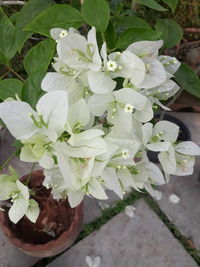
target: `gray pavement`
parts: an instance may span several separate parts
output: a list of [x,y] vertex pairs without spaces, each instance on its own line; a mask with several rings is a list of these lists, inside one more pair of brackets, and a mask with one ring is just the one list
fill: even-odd
[[85,257],[90,256],[91,258],[100,257],[101,261],[97,267],[197,267],[197,265],[191,257],[187,253],[180,244],[173,236],[156,214],[146,205],[142,199],[135,204],[135,214],[133,218],[129,217],[123,212],[122,212],[113,218],[106,224],[101,227],[99,231],[96,231],[81,241],[51,263],[47,267],[87,267]]

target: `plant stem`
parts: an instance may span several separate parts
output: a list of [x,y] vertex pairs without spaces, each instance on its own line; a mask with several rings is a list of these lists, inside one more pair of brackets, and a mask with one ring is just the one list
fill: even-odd
[[9,67],[10,72],[11,72],[22,81],[24,81],[23,77],[16,72],[13,68]]
[[28,186],[29,181],[31,177],[33,171],[36,163],[33,163],[31,170],[26,181],[26,186]]
[[4,163],[0,166],[0,170],[2,170],[11,160],[17,153],[19,150],[18,148],[17,150],[12,153]]

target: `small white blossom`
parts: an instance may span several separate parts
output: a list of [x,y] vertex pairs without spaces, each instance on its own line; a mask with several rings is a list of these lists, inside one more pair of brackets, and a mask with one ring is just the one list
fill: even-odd
[[130,104],[126,104],[124,108],[125,113],[132,113],[134,109],[134,106]]
[[59,33],[60,38],[62,38],[68,35],[68,32],[66,30],[62,30],[60,34]]
[[118,67],[116,61],[109,61],[106,63],[107,69],[107,70],[112,72],[116,71],[117,67]]
[[121,151],[122,155],[121,157],[125,159],[129,159],[130,155],[129,150],[128,149],[124,149]]

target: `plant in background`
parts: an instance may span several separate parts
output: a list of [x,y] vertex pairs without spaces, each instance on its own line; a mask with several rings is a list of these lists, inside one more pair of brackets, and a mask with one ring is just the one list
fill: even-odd
[[[170,174],[183,175],[192,174],[196,155],[200,155],[200,148],[191,141],[178,143],[179,126],[167,121],[160,121],[153,125],[154,110],[160,109],[169,110],[165,105],[166,101],[177,94],[181,85],[199,96],[199,80],[186,64],[180,67],[180,62],[174,57],[159,55],[164,49],[172,47],[180,41],[183,35],[180,26],[172,20],[158,20],[154,29],[144,20],[134,15],[127,16],[122,7],[121,1],[111,1],[111,18],[108,3],[103,0],[85,0],[80,11],[66,4],[56,4],[51,0],[30,0],[16,15],[9,18],[0,10],[1,35],[5,39],[0,45],[0,62],[6,66],[7,70],[20,79],[8,78],[0,81],[0,97],[3,101],[0,105],[0,118],[20,145],[20,160],[27,162],[38,163],[44,170],[45,179],[43,185],[52,192],[53,197],[57,200],[67,198],[72,208],[80,204],[85,194],[100,199],[107,199],[106,190],[112,190],[121,198],[131,187],[138,191],[147,190],[153,197],[160,198],[161,194],[153,187],[168,182]],[[10,220],[16,223],[25,215],[34,223],[38,219],[39,207],[33,196],[34,192],[28,188],[28,180],[24,185],[11,167],[9,175],[0,175],[0,200],[10,200],[11,207],[9,213]],[[17,51],[20,52],[25,42],[34,32],[47,37],[30,49],[24,58],[23,63],[26,74],[26,80],[14,70],[11,60]],[[158,153],[161,169],[150,161],[147,154],[148,150]],[[166,10],[153,0],[143,1],[136,2],[161,11]],[[178,1],[163,1],[174,11]],[[77,1],[72,1],[72,5],[80,7]],[[81,27],[80,33],[76,28]]]

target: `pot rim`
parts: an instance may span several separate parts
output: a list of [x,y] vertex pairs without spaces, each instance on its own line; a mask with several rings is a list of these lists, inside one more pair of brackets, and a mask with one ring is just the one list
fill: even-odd
[[12,239],[12,243],[16,246],[24,249],[26,246],[26,249],[33,251],[43,250],[52,248],[56,246],[62,242],[62,240],[66,240],[69,236],[70,238],[71,232],[72,232],[74,227],[77,223],[78,215],[81,211],[82,213],[82,208],[83,204],[82,203],[77,207],[75,209],[75,213],[74,218],[68,229],[59,236],[59,237],[44,244],[34,244],[28,243],[16,237],[13,232],[8,225],[8,220],[6,217],[6,216],[3,211],[0,211],[0,224],[6,236],[10,239]]
[[[14,245],[24,250],[25,247],[27,251],[28,250],[35,251],[35,252],[53,248],[61,243],[68,238],[70,238],[71,234],[73,233],[73,229],[76,228],[77,224],[80,224],[79,220],[80,216],[80,213],[82,216],[83,208],[83,201],[82,203],[77,206],[77,207],[71,209],[74,209],[74,216],[69,228],[62,233],[59,237],[48,242],[43,244],[34,244],[28,243],[19,238],[17,238],[8,223],[9,222],[9,218],[7,214],[6,215],[4,211],[0,211],[0,225],[4,233],[11,241]],[[38,173],[42,174],[42,170],[37,170],[32,173]]]

